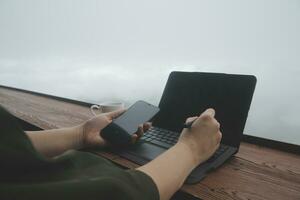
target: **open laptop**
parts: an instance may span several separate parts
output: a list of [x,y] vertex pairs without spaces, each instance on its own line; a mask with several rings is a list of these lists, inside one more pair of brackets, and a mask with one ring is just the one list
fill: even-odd
[[188,117],[199,115],[208,108],[214,108],[216,112],[215,118],[219,121],[221,125],[222,139],[220,147],[213,156],[193,170],[186,180],[188,184],[196,183],[205,177],[207,173],[221,165],[238,151],[255,87],[256,83],[256,76],[248,75],[238,75],[218,73],[182,72],[172,72],[169,77],[159,104],[160,111],[153,120],[153,126],[149,131],[148,130],[137,144],[127,149],[115,150],[117,154],[138,164],[143,165],[158,156],[176,143],[182,130],[182,125]]

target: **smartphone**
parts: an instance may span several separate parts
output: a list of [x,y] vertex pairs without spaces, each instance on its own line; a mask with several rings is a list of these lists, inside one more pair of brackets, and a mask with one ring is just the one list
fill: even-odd
[[101,136],[112,144],[119,145],[123,145],[130,144],[132,140],[132,134],[134,134],[137,130],[139,125],[140,125],[150,120],[159,112],[159,108],[144,101],[139,100],[131,106],[121,115],[117,118],[115,119],[100,132]]

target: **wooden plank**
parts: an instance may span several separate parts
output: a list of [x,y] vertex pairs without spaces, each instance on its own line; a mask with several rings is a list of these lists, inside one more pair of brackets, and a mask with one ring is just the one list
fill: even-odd
[[[197,184],[193,185],[184,185],[181,190],[199,198],[206,199],[278,199],[300,199],[300,156],[294,154],[242,142],[239,153],[221,167],[208,175],[204,180]],[[76,125],[92,117],[88,107],[62,101],[20,91],[2,88],[0,86],[0,104],[16,116],[43,129],[57,128]],[[111,153],[95,151],[95,153],[109,159],[118,164],[130,168],[136,168],[138,165]]]
[[93,116],[89,111],[90,110],[86,107],[75,104],[67,103],[61,101],[50,99],[46,97],[34,95],[28,93],[17,91],[1,88],[0,93],[0,101],[1,105],[7,109],[12,113],[18,117],[34,125],[43,129],[47,129],[63,127],[70,126],[80,123],[88,119]]

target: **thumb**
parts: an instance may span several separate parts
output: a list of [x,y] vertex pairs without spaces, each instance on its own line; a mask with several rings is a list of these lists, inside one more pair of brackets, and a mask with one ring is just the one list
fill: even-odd
[[199,117],[197,116],[193,116],[195,117],[190,117],[186,119],[186,123],[188,123],[197,119]]
[[215,110],[213,108],[209,108],[205,110],[195,121],[195,123],[200,123],[203,121],[201,120],[206,120],[212,118],[214,118],[215,114]]
[[209,108],[205,110],[200,116],[200,117],[203,116],[207,115],[213,117],[215,116],[215,110],[213,108]]
[[112,119],[116,118],[122,114],[127,110],[125,109],[120,109],[115,111],[109,112],[105,115],[109,118]]

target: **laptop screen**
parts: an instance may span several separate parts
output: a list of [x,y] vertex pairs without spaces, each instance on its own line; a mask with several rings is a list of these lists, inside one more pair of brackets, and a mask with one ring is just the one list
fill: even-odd
[[220,122],[220,129],[223,134],[222,143],[232,146],[238,147],[240,143],[242,135],[245,125],[253,94],[256,82],[256,77],[249,75],[236,75],[216,73],[184,72],[171,72],[159,104],[160,111],[153,120],[153,125],[162,128],[174,131],[181,132],[182,128],[182,125],[188,117],[195,116],[199,116],[202,112],[208,108],[214,108],[216,112],[215,118]]

